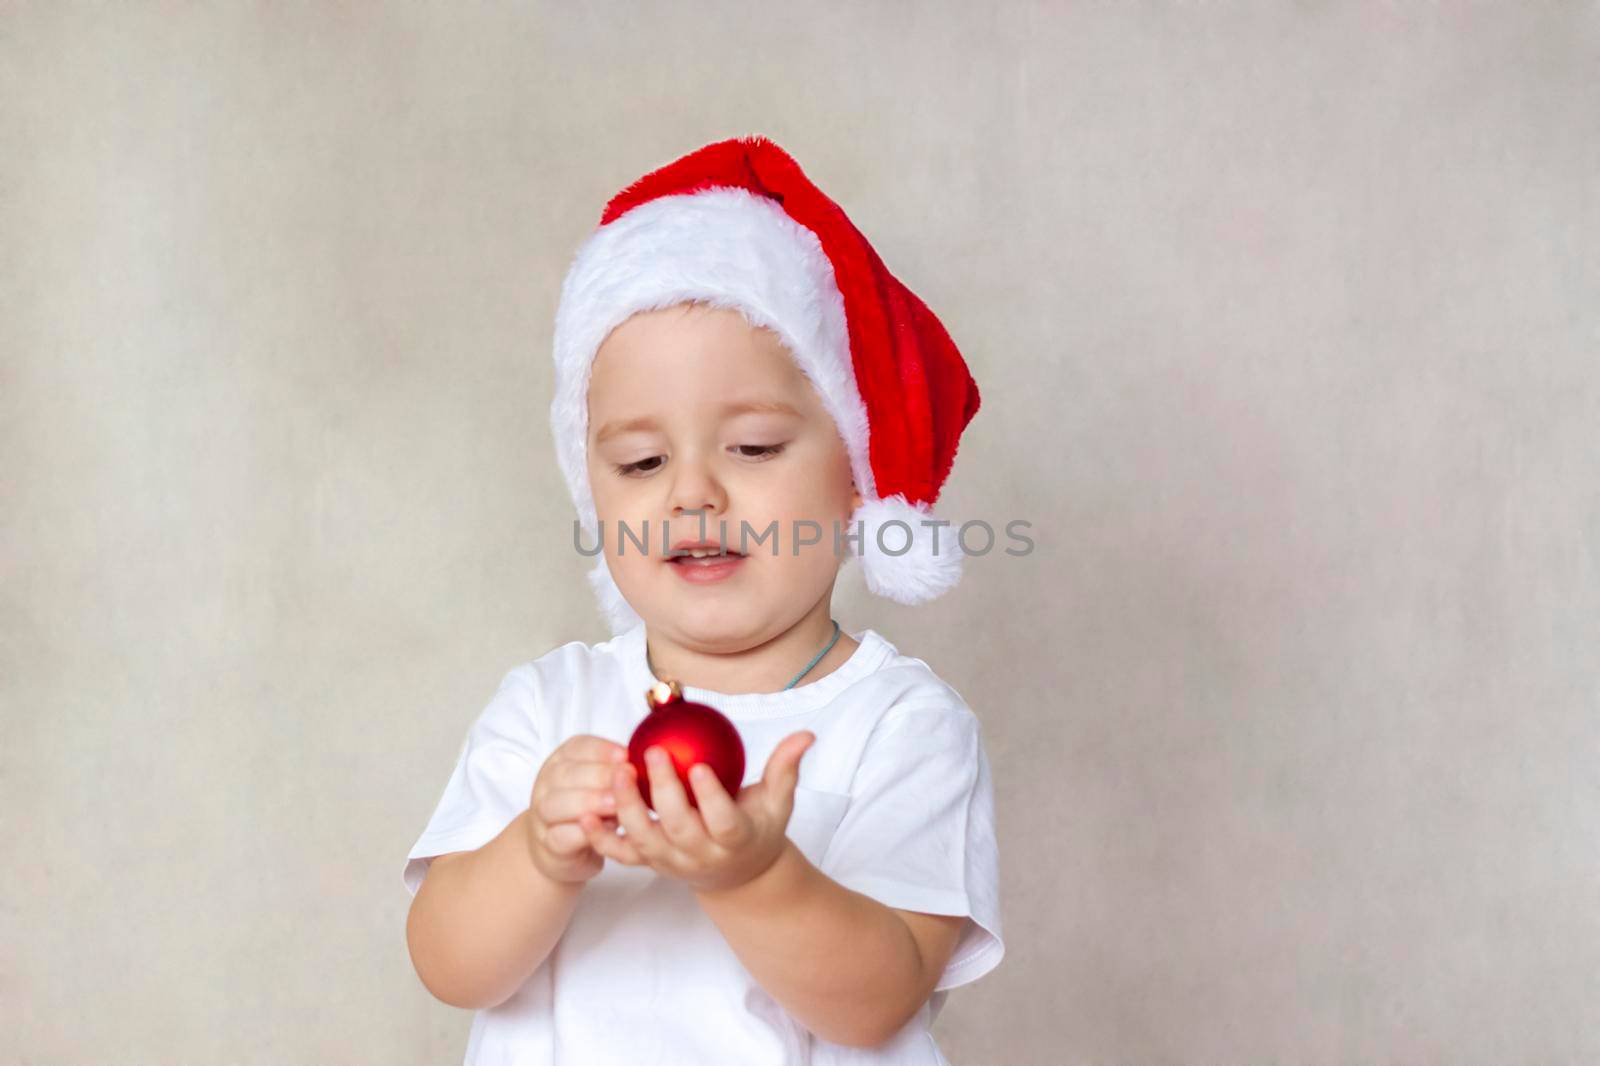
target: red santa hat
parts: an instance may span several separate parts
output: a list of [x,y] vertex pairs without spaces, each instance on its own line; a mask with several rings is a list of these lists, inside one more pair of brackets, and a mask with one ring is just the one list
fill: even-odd
[[[608,201],[598,225],[579,248],[563,283],[554,329],[555,384],[551,415],[556,454],[591,544],[599,526],[587,473],[587,392],[594,355],[611,330],[636,313],[693,301],[741,311],[749,323],[774,330],[810,381],[846,444],[861,505],[842,534],[862,533],[850,546],[871,592],[905,605],[930,601],[959,582],[962,560],[953,525],[926,526],[955,456],[960,435],[979,408],[979,389],[942,324],[914,293],[891,274],[842,209],[818,189],[784,150],[762,136],[714,142],[645,175]],[[621,595],[602,552],[589,578],[614,633],[621,633],[641,620]],[[832,545],[831,529],[820,544]]]

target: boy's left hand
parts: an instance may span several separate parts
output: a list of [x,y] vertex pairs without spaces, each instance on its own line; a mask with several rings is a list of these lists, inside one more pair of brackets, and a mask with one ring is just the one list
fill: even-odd
[[731,798],[709,766],[697,763],[688,774],[699,809],[692,807],[666,753],[655,747],[645,752],[652,797],[660,821],[653,821],[635,782],[635,768],[627,761],[614,768],[612,788],[616,798],[616,819],[628,835],[623,839],[591,812],[579,817],[592,849],[625,865],[647,865],[659,873],[685,881],[697,891],[711,891],[742,885],[770,868],[786,846],[786,827],[791,815],[800,759],[816,738],[809,730],[786,736],[773,750],[759,782],[740,789],[737,799]]

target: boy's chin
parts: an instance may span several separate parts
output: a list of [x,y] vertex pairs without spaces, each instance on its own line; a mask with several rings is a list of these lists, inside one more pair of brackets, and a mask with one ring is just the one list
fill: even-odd
[[700,587],[688,585],[681,578],[668,574],[674,583],[655,588],[641,615],[648,624],[670,628],[688,638],[710,642],[719,638],[726,639],[753,635],[759,631],[767,614],[759,597],[749,589],[734,589],[726,582]]

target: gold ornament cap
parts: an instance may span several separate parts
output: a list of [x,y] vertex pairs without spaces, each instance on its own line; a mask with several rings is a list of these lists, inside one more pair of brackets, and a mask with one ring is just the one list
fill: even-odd
[[681,686],[677,680],[663,680],[657,682],[646,691],[646,700],[652,710],[662,705],[681,699]]

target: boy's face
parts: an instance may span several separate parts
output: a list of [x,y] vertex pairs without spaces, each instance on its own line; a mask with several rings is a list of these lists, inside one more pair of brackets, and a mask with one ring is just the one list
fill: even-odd
[[[751,327],[739,312],[700,305],[680,305],[634,315],[610,333],[595,355],[588,395],[587,466],[598,518],[604,522],[604,549],[618,588],[654,632],[694,644],[731,647],[774,637],[791,627],[830,594],[842,559],[832,548],[835,523],[844,531],[861,499],[855,490],[846,447],[817,393],[773,332]],[[667,547],[702,536],[716,544],[724,522],[726,547],[746,555],[717,581],[668,560]],[[818,524],[798,530],[818,542],[795,549],[796,525],[806,518]],[[787,405],[793,411],[737,410],[744,404]],[[618,554],[618,522],[633,534]],[[758,545],[755,538],[777,522],[777,551],[770,534]],[[742,522],[752,530],[746,544],[740,544]],[[648,523],[648,555],[639,551]]]

